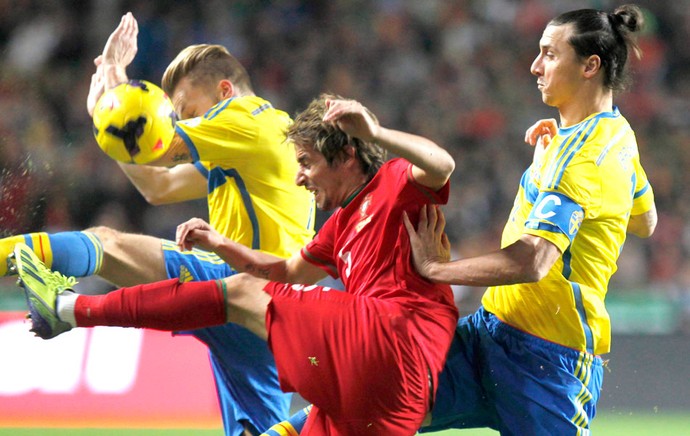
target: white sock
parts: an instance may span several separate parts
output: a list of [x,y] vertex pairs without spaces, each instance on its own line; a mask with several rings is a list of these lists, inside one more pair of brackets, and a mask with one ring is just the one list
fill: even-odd
[[66,291],[58,295],[57,294],[56,305],[56,309],[58,317],[63,321],[69,323],[72,327],[76,327],[75,308],[76,301],[79,294],[70,291]]

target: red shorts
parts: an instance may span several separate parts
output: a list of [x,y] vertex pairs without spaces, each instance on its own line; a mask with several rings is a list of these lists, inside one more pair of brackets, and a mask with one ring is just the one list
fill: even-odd
[[412,312],[392,301],[358,296],[318,286],[293,285],[271,282],[263,289],[272,296],[267,312],[268,343],[275,356],[281,388],[286,391],[296,391],[314,406],[302,434],[355,435],[413,435],[418,430],[427,411],[429,402],[429,370],[425,359],[413,337]]

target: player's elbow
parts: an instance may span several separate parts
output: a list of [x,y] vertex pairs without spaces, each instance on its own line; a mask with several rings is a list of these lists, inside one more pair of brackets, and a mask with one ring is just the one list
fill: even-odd
[[519,270],[520,282],[527,283],[537,282],[543,279],[549,272],[560,255],[559,249],[551,242],[543,238],[531,235],[524,235],[521,239],[511,246],[510,246],[512,257],[519,266]]
[[441,175],[447,181],[455,169],[455,162],[451,155],[446,152],[443,157],[437,164],[438,166],[437,170],[439,175]]
[[648,238],[652,236],[657,225],[658,219],[656,209],[652,208],[651,210],[643,214],[631,216],[627,228],[627,232],[635,235],[641,238]]
[[174,202],[167,196],[162,192],[146,192],[140,191],[140,193],[147,203],[153,206],[159,206],[169,204]]
[[654,232],[656,227],[656,222],[652,225],[638,228],[630,231],[630,232],[638,237],[643,238],[648,238],[652,236]]
[[534,262],[523,270],[524,283],[530,283],[537,282],[543,279],[547,275],[550,270],[550,266],[538,262]]
[[434,164],[433,170],[428,173],[426,185],[435,189],[439,189],[447,183],[451,176],[455,168],[455,160],[445,151]]
[[532,283],[537,282],[544,278],[548,272],[548,269],[539,264],[535,259],[523,259],[517,266],[514,280],[510,281],[513,283]]

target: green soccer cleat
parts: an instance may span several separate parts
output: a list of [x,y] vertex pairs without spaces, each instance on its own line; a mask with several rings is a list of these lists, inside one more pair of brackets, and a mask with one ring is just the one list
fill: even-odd
[[8,259],[8,263],[15,267],[19,276],[17,284],[24,288],[26,299],[29,309],[29,314],[32,324],[31,332],[44,339],[49,339],[71,329],[70,324],[59,319],[56,309],[57,296],[73,287],[77,282],[74,277],[66,277],[59,273],[49,270],[26,244],[20,243],[15,246],[14,251]]

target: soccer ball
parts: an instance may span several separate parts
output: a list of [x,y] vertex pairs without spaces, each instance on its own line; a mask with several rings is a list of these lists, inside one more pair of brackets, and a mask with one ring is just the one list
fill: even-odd
[[171,101],[162,89],[148,81],[140,80],[131,80],[107,91],[99,99],[93,112],[93,132],[99,147],[111,158],[124,163],[146,164],[156,160],[163,156],[168,149],[174,135],[177,118]]

